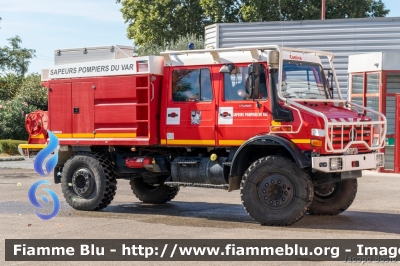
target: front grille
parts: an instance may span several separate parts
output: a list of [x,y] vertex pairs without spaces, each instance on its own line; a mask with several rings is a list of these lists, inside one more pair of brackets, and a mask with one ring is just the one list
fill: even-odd
[[[372,134],[370,125],[366,126],[335,126],[329,127],[328,132],[328,137],[331,139],[333,148],[335,149],[343,149],[351,141],[365,141],[369,145],[371,145]],[[367,152],[368,150],[365,145],[359,144],[355,144],[350,147],[356,148],[357,146],[359,153]]]

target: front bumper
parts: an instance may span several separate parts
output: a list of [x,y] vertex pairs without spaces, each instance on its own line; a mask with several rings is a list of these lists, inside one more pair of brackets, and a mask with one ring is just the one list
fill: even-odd
[[359,170],[370,170],[379,168],[384,166],[384,153],[369,153],[367,154],[348,155],[322,156],[316,157],[312,157],[312,168],[319,171],[324,172],[341,172]]

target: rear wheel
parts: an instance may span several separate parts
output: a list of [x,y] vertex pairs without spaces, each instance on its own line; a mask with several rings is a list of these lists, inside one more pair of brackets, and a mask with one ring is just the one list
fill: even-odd
[[165,203],[172,200],[179,192],[179,187],[171,187],[166,185],[162,182],[158,183],[148,183],[143,180],[143,178],[135,178],[130,180],[131,189],[136,197],[143,202],[146,203],[158,204]]
[[276,156],[267,156],[256,161],[248,168],[243,177],[241,184],[241,198],[245,209],[250,216],[256,221],[264,225],[288,225],[297,221],[303,217],[312,201],[313,193],[313,186],[308,175],[303,170],[298,167],[296,163],[287,158]]
[[82,210],[99,210],[108,206],[113,199],[117,188],[114,168],[111,162],[106,155],[85,153],[81,153],[73,156],[68,160],[63,168],[61,180],[62,191],[68,204],[75,209]]
[[357,191],[357,179],[348,179],[340,182],[330,183],[325,184],[314,187],[314,198],[312,203],[308,211],[309,214],[318,215],[336,215],[346,210],[351,205],[355,198]]

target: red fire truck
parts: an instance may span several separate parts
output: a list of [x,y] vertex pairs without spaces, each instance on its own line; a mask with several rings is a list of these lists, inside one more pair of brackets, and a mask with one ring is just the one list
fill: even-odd
[[[68,58],[68,51],[57,51],[56,56],[66,56],[64,62],[42,72],[42,84],[48,88],[48,112],[36,112],[27,116],[27,126],[30,136],[28,144],[20,146],[21,150],[33,150],[42,148],[48,139],[47,129],[57,136],[60,142],[58,163],[54,171],[54,182],[61,184],[66,201],[74,208],[80,210],[99,210],[109,206],[116,192],[118,179],[129,179],[132,192],[144,203],[159,204],[172,200],[177,194],[180,186],[189,186],[238,190],[245,209],[254,220],[264,225],[288,225],[297,221],[307,213],[317,215],[335,215],[347,209],[353,202],[357,189],[357,178],[362,176],[362,170],[383,167],[384,155],[378,151],[383,148],[386,132],[386,118],[380,113],[343,99],[333,65],[333,53],[267,45],[258,46],[162,52],[160,56],[133,57],[129,56],[102,57],[99,48],[125,55],[119,46],[75,50]],[[331,64],[331,69],[325,74],[320,59]]]

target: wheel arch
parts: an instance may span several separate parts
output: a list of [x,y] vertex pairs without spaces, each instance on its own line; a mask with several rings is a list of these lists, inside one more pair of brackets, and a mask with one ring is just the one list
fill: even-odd
[[[246,159],[251,155],[254,161],[264,156],[266,151],[270,155],[278,154],[279,153],[290,158],[302,169],[310,166],[311,162],[309,158],[292,142],[282,137],[273,135],[259,135],[261,136],[256,136],[243,143],[236,151],[233,157],[230,170],[229,181],[229,191],[235,190],[240,188],[240,184],[241,178],[249,166],[253,162],[246,162]],[[254,153],[255,149],[259,151],[259,153]]]

